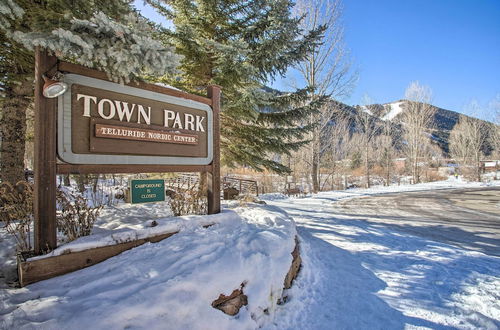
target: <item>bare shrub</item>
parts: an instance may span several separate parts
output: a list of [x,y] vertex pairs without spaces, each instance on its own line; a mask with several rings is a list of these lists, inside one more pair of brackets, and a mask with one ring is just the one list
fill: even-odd
[[13,235],[16,239],[18,251],[23,252],[32,250],[30,232],[31,234],[31,224],[33,220],[33,189],[32,184],[28,182],[20,181],[14,187],[10,184],[6,182],[0,184],[0,219],[4,222],[4,226],[9,234]]
[[240,206],[244,207],[251,203],[262,204],[266,204],[265,201],[260,200],[259,198],[253,195],[247,194],[239,196],[238,196],[237,200],[238,200]]
[[462,175],[462,177],[468,181],[472,182],[473,181],[478,181],[477,176],[477,166],[465,165],[461,165],[457,170],[460,175]]
[[351,170],[351,175],[357,177],[361,177],[363,176],[365,171],[364,168],[361,167]]
[[207,214],[207,202],[205,189],[200,189],[196,183],[191,184],[189,183],[182,186],[174,184],[169,186],[169,190],[167,194],[170,198],[170,206],[172,211],[175,216],[190,215],[194,214],[198,215]]
[[426,178],[427,182],[444,181],[447,177],[441,174],[436,170],[427,170],[425,173]]
[[57,225],[58,230],[65,234],[69,242],[72,241],[79,237],[90,235],[94,224],[100,211],[103,206],[89,207],[87,199],[79,195],[71,196],[62,190],[58,190],[56,196],[58,206]]

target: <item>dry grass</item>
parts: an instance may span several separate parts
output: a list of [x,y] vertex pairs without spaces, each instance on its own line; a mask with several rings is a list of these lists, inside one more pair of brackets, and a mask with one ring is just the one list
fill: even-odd
[[57,229],[66,235],[68,241],[72,241],[80,237],[90,235],[94,224],[100,211],[103,207],[103,205],[95,207],[89,207],[87,199],[78,195],[77,196],[69,195],[59,189],[56,194],[56,200],[59,209],[57,213]]
[[32,247],[30,235],[33,218],[33,188],[31,183],[22,181],[13,186],[8,183],[4,183],[0,184],[0,218],[8,233],[15,237],[18,251],[22,252],[26,251],[30,251]]

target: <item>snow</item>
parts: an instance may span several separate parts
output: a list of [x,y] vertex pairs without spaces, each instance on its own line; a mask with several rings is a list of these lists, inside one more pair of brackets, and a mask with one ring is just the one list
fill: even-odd
[[[351,214],[338,212],[343,203],[352,199],[399,192],[500,186],[498,180],[487,183],[469,183],[459,179],[451,178],[446,181],[432,183],[325,192],[304,198],[289,198],[281,194],[268,194],[261,196],[269,205],[225,203],[225,210],[220,215],[165,218],[168,213],[164,203],[135,205],[125,204],[105,208],[98,221],[93,236],[67,244],[61,248],[75,250],[109,244],[116,240],[153,235],[174,230],[180,233],[158,243],[147,243],[89,268],[17,289],[0,286],[0,328],[11,329],[249,329],[412,329],[420,328],[498,329],[500,325],[500,258],[404,232],[376,220],[384,214],[370,214],[361,209]],[[222,294],[228,295],[242,284],[249,303],[233,318],[211,307],[211,303]],[[276,303],[283,293],[283,281],[291,263],[295,234],[299,236],[302,268],[292,288],[285,292],[289,299],[283,306]],[[2,232],[0,244],[3,252],[13,244]],[[2,268],[8,261],[8,255],[2,254]],[[208,228],[201,227],[209,223],[216,223]],[[151,227],[153,220],[159,225]],[[403,211],[394,218],[405,215]]]
[[154,82],[156,83],[152,83],[155,85],[168,88],[171,89],[179,91],[181,91],[181,90],[171,85],[165,83],[159,82]]
[[[237,216],[231,211],[224,211],[219,214],[203,216],[187,216],[171,218],[154,219],[155,224],[153,227],[153,221],[143,219],[142,228],[104,231],[104,233],[96,234],[96,232],[103,232],[102,228],[97,227],[93,232],[93,235],[81,237],[69,243],[62,245],[51,252],[41,256],[30,258],[29,260],[41,259],[64,254],[81,251],[88,249],[117,244],[160,235],[193,229],[199,227],[220,223]],[[99,224],[103,224],[103,218],[109,217],[109,207],[106,215],[100,218]],[[132,217],[126,217],[125,220],[130,220]],[[117,217],[114,221],[118,221]],[[133,226],[138,228],[138,225]],[[138,219],[136,217],[131,219]]]
[[265,193],[267,194],[262,194],[258,197],[262,200],[270,201],[273,200],[287,199],[288,197],[288,196],[282,193]]
[[8,234],[3,224],[0,224],[0,290],[8,287],[8,284],[12,284],[17,278],[17,265],[15,253],[16,243],[15,238]]
[[[450,176],[448,180],[419,184],[406,184],[387,186],[373,186],[370,188],[353,188],[346,190],[323,192],[318,193],[315,197],[320,198],[324,197],[331,201],[335,201],[369,196],[382,194],[404,192],[433,190],[463,188],[474,188],[492,186],[500,186],[500,181],[482,182],[472,182],[464,181],[461,177],[457,178]],[[274,194],[264,194],[260,196],[260,199],[267,201],[272,201],[287,198],[286,195],[272,193]]]
[[493,167],[497,166],[497,161],[488,161],[484,163],[484,166],[487,167]]
[[[178,234],[155,244],[147,243],[89,268],[34,284],[20,289],[0,290],[0,316],[0,328],[11,329],[117,329],[132,328],[163,329],[167,328],[184,329],[253,329],[268,322],[274,315],[278,298],[282,295],[284,279],[292,261],[291,252],[294,248],[296,231],[294,223],[283,211],[275,207],[252,204],[246,207],[223,212],[218,218],[217,224],[206,229],[195,226],[186,227]],[[222,294],[228,295],[244,283],[243,292],[248,296],[248,306],[241,309],[237,317],[231,317],[211,307],[211,303]],[[198,216],[209,220],[209,216]]]
[[399,114],[403,111],[402,106],[401,108],[402,101],[398,102],[397,102],[386,104],[387,105],[390,107],[390,111],[384,115],[381,119],[384,120],[391,120],[393,119]]
[[368,114],[373,116],[373,114],[370,109],[366,106],[362,106],[360,107],[362,111]]
[[445,182],[433,183],[410,186],[378,187],[341,192],[325,192],[310,198],[271,201],[271,204],[281,207],[293,217],[297,224],[304,264],[298,280],[289,292],[290,300],[288,304],[280,307],[273,324],[268,325],[267,329],[384,329],[421,328],[444,329],[450,328],[469,329],[498,329],[500,325],[500,258],[419,237],[376,222],[377,214],[368,214],[362,210],[355,214],[339,214],[335,201],[368,196],[383,193],[409,191],[478,187],[482,184],[470,184],[456,179]]

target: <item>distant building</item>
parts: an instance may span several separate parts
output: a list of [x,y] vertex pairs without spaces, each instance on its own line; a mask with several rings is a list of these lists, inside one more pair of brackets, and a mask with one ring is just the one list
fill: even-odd
[[481,163],[482,168],[485,173],[491,172],[495,172],[500,170],[500,160],[482,160]]

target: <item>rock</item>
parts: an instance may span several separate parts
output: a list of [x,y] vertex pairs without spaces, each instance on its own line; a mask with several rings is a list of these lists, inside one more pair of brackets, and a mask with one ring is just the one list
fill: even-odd
[[243,292],[244,283],[240,288],[233,291],[229,296],[225,296],[224,294],[220,294],[219,298],[212,302],[212,307],[216,308],[229,315],[233,316],[237,314],[242,306],[244,306],[248,304],[247,296]]
[[299,243],[297,235],[295,238],[295,242],[296,244],[294,249],[292,252],[292,256],[293,258],[291,267],[285,278],[284,284],[284,288],[287,289],[291,288],[293,280],[297,277],[301,266],[301,259],[299,251]]
[[[220,294],[218,299],[214,300],[212,303],[212,307],[216,308],[229,315],[233,316],[237,314],[242,306],[246,306],[248,303],[248,298],[243,292],[243,290],[245,283],[242,283],[240,288],[235,290],[228,296]],[[295,247],[291,254],[293,258],[291,266],[284,280],[284,289],[288,289],[291,288],[293,282],[298,275],[301,267],[301,259],[299,249],[299,243],[297,235],[295,238]],[[285,294],[276,302],[280,305],[285,303],[289,299]]]

